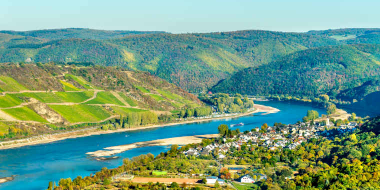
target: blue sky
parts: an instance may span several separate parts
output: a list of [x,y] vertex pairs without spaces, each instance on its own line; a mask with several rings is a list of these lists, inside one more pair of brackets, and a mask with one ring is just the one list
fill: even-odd
[[176,33],[244,30],[249,29],[257,29],[281,31],[292,31],[296,32],[312,30],[357,27],[375,27],[380,28],[380,0],[266,0],[136,0],[132,1],[128,0],[0,0],[0,30],[28,30],[75,27],[114,30],[146,30],[151,31],[155,30]]

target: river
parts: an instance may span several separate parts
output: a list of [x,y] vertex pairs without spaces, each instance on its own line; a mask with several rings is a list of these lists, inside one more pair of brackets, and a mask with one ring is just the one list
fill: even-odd
[[325,110],[319,108],[311,107],[311,105],[285,102],[264,101],[257,103],[278,108],[280,112],[264,115],[260,113],[232,119],[216,120],[201,123],[183,124],[172,126],[141,130],[116,133],[97,135],[63,140],[50,143],[23,147],[5,150],[0,150],[0,177],[6,177],[16,175],[14,180],[0,185],[0,190],[7,189],[17,190],[20,189],[34,189],[39,190],[47,188],[49,181],[54,181],[58,184],[59,178],[69,178],[73,179],[79,175],[83,177],[95,173],[104,167],[113,168],[122,165],[122,158],[130,158],[142,154],[151,153],[155,155],[167,151],[170,147],[145,147],[134,149],[118,154],[120,158],[112,160],[101,161],[97,161],[86,155],[86,153],[98,150],[107,147],[166,138],[217,133],[217,127],[221,124],[226,124],[228,125],[243,122],[245,126],[239,126],[240,131],[249,130],[253,128],[258,127],[265,123],[272,125],[276,122],[288,124],[299,122],[309,109],[317,110],[321,114],[326,114]]

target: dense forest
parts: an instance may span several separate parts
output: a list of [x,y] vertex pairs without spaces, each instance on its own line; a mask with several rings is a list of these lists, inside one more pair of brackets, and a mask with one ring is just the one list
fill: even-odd
[[230,78],[222,81],[210,90],[214,92],[218,92],[239,93],[253,95],[284,95],[295,96],[299,98],[315,98],[323,94],[327,94],[331,98],[354,102],[361,100],[367,95],[371,93],[379,90],[379,82],[378,82],[380,70],[379,62],[380,60],[378,56],[380,52],[379,45],[346,45],[342,46],[331,46],[307,49],[303,51],[299,51],[279,59],[269,64],[245,69],[237,73]]

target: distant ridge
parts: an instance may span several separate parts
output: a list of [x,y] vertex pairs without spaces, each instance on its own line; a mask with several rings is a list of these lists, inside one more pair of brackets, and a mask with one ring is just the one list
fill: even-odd
[[64,28],[62,29],[48,29],[40,30],[20,31],[4,30],[0,31],[0,33],[23,36],[28,37],[33,37],[47,39],[51,40],[66,39],[72,38],[93,39],[97,39],[99,40],[115,38],[119,38],[130,35],[147,34],[166,33],[162,31],[144,31],[122,30],[103,30],[84,28]]

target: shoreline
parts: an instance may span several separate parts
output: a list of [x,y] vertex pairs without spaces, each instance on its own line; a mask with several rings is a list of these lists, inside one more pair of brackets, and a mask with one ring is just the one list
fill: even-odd
[[[21,139],[9,141],[5,141],[1,142],[2,146],[0,146],[0,150],[16,148],[27,146],[42,144],[45,144],[53,142],[67,139],[85,137],[95,135],[107,134],[121,132],[140,130],[156,128],[177,125],[195,123],[216,120],[241,117],[253,114],[253,113],[264,112],[267,114],[275,113],[280,111],[279,109],[268,106],[258,104],[254,104],[255,110],[249,112],[228,116],[212,118],[197,119],[188,121],[180,121],[172,123],[160,124],[150,125],[141,127],[129,128],[120,129],[114,130],[101,131],[96,128],[91,128],[87,130],[85,129],[69,132],[62,134],[52,134],[41,137],[41,139],[30,141],[30,139]],[[8,144],[13,142],[15,144]]]
[[112,156],[115,154],[121,153],[132,149],[151,146],[167,146],[175,144],[178,145],[184,145],[197,143],[201,143],[202,139],[211,138],[215,138],[219,136],[219,134],[209,134],[205,135],[202,135],[186,136],[169,138],[153,140],[151,141],[145,141],[128,144],[109,147],[103,148],[102,150],[98,150],[93,152],[87,152],[86,154],[95,158]]

